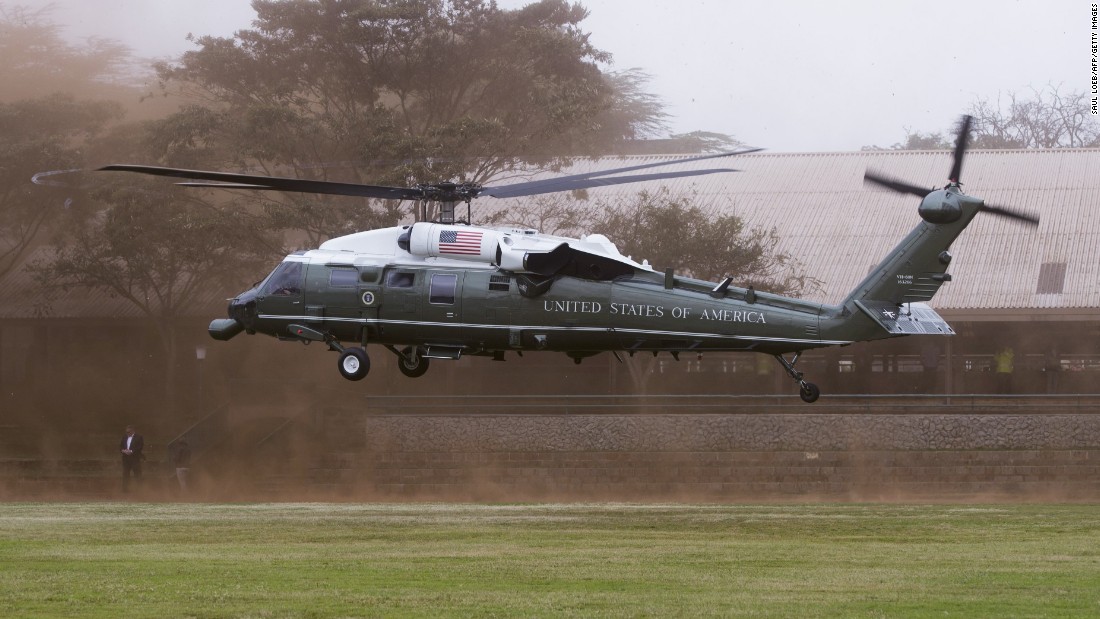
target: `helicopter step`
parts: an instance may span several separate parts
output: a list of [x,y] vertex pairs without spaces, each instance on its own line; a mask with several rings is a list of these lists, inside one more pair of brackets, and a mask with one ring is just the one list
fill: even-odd
[[783,355],[779,354],[773,355],[783,367],[790,377],[799,383],[800,387],[800,396],[803,401],[807,403],[814,403],[820,396],[820,390],[817,385],[804,380],[804,375],[801,371],[796,370],[794,366],[801,353],[796,353],[790,362]]
[[459,360],[465,348],[457,346],[449,346],[429,345],[423,348],[422,356],[426,358],[436,359]]

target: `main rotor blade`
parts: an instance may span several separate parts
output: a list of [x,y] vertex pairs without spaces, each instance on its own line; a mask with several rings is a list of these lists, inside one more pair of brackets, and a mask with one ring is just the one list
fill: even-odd
[[900,193],[908,193],[922,198],[931,193],[932,189],[924,188],[920,187],[901,181],[869,172],[865,172],[864,180],[878,185],[886,187]]
[[979,207],[979,211],[1024,222],[1028,224],[1037,226],[1039,222],[1038,216],[1023,212],[1003,207],[993,206],[986,203]]
[[960,179],[962,166],[963,157],[969,141],[969,136],[971,124],[973,117],[969,115],[964,115],[957,135],[956,144],[953,156],[953,165],[949,177],[950,182],[954,183],[958,183]]
[[182,183],[186,186],[205,187],[219,187],[233,189],[268,190],[350,196],[395,200],[416,199],[422,197],[422,191],[414,188],[406,188],[368,185],[253,175],[216,172],[140,165],[117,164],[101,167],[98,171],[120,171],[215,182],[209,183]]
[[738,171],[729,169],[718,169],[672,172],[601,179],[597,178],[617,174],[658,167],[752,153],[763,149],[757,148],[732,151],[625,167],[558,177],[549,179],[482,188],[481,194],[501,198],[526,196],[627,183],[694,176],[722,172]]
[[725,172],[739,172],[734,169],[708,169],[687,171],[611,177],[607,178],[588,178],[576,179],[572,177],[568,177],[493,187],[482,188],[481,195],[486,195],[498,198],[520,197],[550,193],[647,181],[696,176]]

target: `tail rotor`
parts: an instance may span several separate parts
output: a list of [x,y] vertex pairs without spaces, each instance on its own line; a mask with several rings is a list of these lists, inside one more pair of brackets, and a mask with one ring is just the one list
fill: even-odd
[[[948,185],[940,190],[928,189],[870,171],[865,172],[864,181],[884,187],[896,192],[909,194],[923,198],[919,211],[922,217],[933,223],[947,223],[958,210],[957,201],[960,191],[962,166],[969,139],[973,117],[965,114],[962,118],[957,134],[952,165],[948,178]],[[1037,216],[1015,209],[987,204],[979,200],[978,211],[1004,217],[1030,225],[1038,225],[1039,220]]]

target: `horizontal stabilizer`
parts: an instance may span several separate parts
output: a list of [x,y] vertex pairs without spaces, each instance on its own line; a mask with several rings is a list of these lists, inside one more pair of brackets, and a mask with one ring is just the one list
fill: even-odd
[[954,331],[947,323],[933,308],[923,303],[908,303],[901,305],[886,301],[856,300],[855,304],[872,319],[889,333],[899,335],[955,335]]

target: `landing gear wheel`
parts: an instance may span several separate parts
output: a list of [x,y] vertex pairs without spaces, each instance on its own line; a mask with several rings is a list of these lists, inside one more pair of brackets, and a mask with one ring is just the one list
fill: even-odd
[[408,355],[404,354],[399,355],[398,367],[402,374],[411,378],[416,378],[422,376],[428,371],[429,365],[429,359],[424,357],[417,351],[410,351]]
[[362,379],[368,374],[370,367],[369,357],[363,348],[356,347],[348,348],[341,352],[338,362],[338,368],[342,376],[348,380],[357,381]]
[[820,397],[820,390],[818,386],[813,383],[805,382],[801,382],[800,396],[803,401],[807,403],[813,403]]

